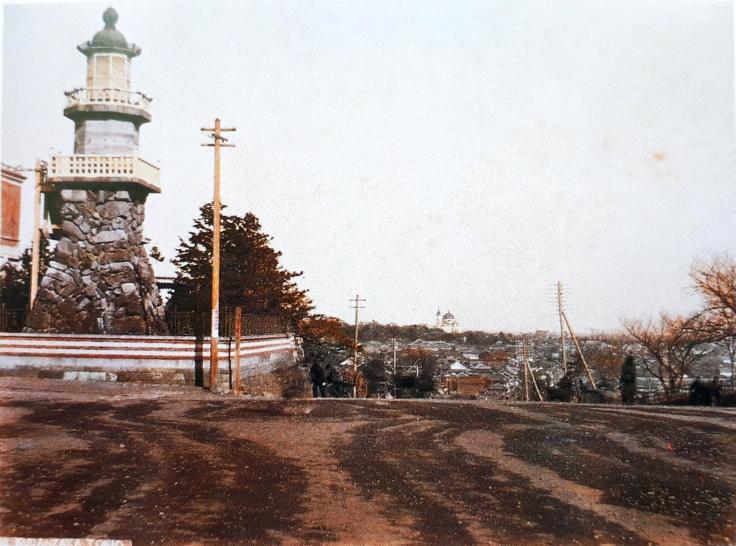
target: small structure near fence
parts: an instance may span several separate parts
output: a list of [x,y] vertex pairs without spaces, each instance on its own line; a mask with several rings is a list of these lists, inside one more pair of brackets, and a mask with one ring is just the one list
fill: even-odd
[[443,379],[443,387],[449,395],[476,397],[490,388],[496,381],[488,376],[474,375],[469,376],[448,376]]

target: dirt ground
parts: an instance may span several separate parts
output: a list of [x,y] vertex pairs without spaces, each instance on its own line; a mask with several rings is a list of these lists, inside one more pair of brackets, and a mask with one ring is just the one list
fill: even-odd
[[190,388],[0,378],[0,536],[33,537],[85,537],[131,539],[134,544],[228,543],[455,544],[726,544],[736,542],[736,411],[724,409],[593,406],[558,404],[362,400],[252,400],[223,397]]

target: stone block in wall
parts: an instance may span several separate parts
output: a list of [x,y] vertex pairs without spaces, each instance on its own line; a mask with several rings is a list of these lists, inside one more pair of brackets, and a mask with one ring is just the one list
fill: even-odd
[[132,294],[136,292],[137,287],[135,283],[122,283],[121,286],[122,293],[127,295],[128,294]]
[[183,385],[187,383],[184,372],[165,370],[143,370],[141,371],[121,371],[117,373],[117,382],[138,382],[160,384],[176,384]]
[[61,231],[66,235],[73,241],[78,240],[82,240],[86,238],[85,234],[80,230],[76,224],[68,220],[64,220],[61,225]]
[[64,370],[55,369],[39,369],[37,377],[41,379],[63,379]]
[[94,235],[91,239],[94,244],[111,243],[113,242],[126,240],[128,238],[128,234],[124,230],[120,229],[111,230],[101,231]]
[[41,370],[36,369],[28,367],[30,368],[16,368],[10,369],[0,368],[0,377],[9,377],[32,378],[38,378]]
[[62,255],[68,257],[73,255],[75,247],[69,239],[63,236],[58,242],[56,246],[55,253],[55,257]]
[[86,190],[70,189],[65,189],[60,192],[62,200],[69,202],[85,202],[88,198]]
[[66,381],[95,382],[117,382],[117,375],[111,372],[93,371],[65,371],[63,374],[62,379]]
[[130,216],[131,207],[130,203],[122,201],[110,201],[99,207],[97,210],[100,215],[103,219],[112,219],[119,216]]

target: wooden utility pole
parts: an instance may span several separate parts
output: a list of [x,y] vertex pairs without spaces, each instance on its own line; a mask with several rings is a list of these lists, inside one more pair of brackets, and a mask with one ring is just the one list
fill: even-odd
[[242,309],[239,305],[235,310],[234,326],[235,342],[235,371],[234,392],[235,396],[240,396],[240,355],[242,331]]
[[529,348],[527,347],[526,340],[521,342],[521,359],[524,364],[524,396],[527,402],[529,401],[529,372],[531,371],[529,368],[529,353],[528,355]]
[[557,283],[557,297],[558,311],[560,326],[560,357],[563,370],[563,373],[567,374],[567,364],[565,342],[563,319],[562,289],[562,285],[559,280]]
[[397,347],[396,338],[393,338],[393,397],[396,398],[396,382],[397,362]]
[[219,325],[219,292],[220,258],[220,210],[221,206],[220,199],[220,147],[234,147],[234,144],[227,144],[227,139],[220,134],[225,131],[235,131],[235,128],[222,128],[220,119],[216,117],[214,128],[202,128],[201,131],[210,132],[214,142],[201,146],[214,147],[214,184],[213,207],[212,284],[211,315],[210,364],[210,377],[209,388],[213,393],[218,391]]
[[526,352],[527,350],[527,346],[524,340],[521,347],[521,355],[524,368],[524,375],[525,397],[525,401],[529,401],[530,397],[529,396],[528,369],[527,356]]
[[41,223],[41,189],[46,173],[46,163],[41,160],[36,160],[34,171],[34,222],[32,244],[31,276],[29,300],[29,307],[33,307],[38,289],[38,280],[40,268],[40,253]]
[[357,372],[358,364],[359,324],[359,310],[366,307],[359,304],[366,301],[365,299],[361,299],[357,293],[355,298],[348,301],[355,303],[351,308],[354,308],[355,312],[354,341],[354,352],[353,369],[354,381],[353,396],[357,398]]

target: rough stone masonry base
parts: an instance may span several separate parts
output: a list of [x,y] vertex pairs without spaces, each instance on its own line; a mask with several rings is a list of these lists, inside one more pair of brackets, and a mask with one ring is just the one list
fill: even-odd
[[133,191],[115,191],[75,189],[64,189],[59,192],[58,201],[55,205],[59,211],[61,236],[54,251],[53,258],[41,281],[38,293],[25,331],[55,333],[162,334],[166,333],[163,306],[155,282],[155,276],[143,244],[144,194]]

